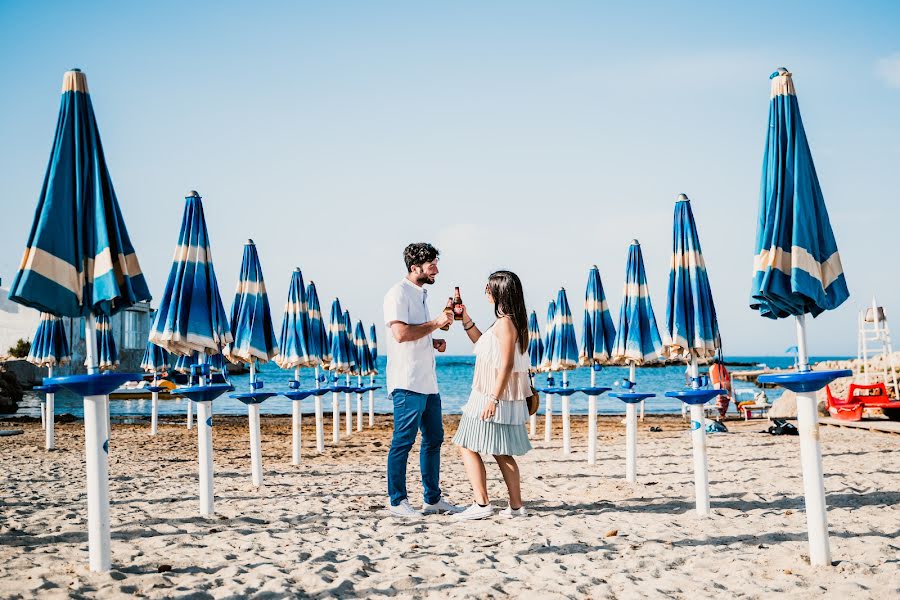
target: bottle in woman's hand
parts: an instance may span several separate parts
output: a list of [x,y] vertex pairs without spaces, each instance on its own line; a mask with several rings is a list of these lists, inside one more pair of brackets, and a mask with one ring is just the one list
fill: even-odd
[[460,288],[457,286],[454,291],[454,295],[452,299],[452,304],[454,320],[458,321],[462,321],[464,319],[465,307],[461,299]]

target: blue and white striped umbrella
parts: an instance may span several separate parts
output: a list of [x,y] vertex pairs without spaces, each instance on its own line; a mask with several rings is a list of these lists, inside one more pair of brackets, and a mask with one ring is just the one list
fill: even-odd
[[353,359],[350,373],[354,375],[359,375],[358,366],[359,366],[355,344],[354,335],[354,330],[351,317],[348,310],[345,310],[343,315],[344,323],[344,328],[350,344],[352,348],[352,355]]
[[581,351],[579,355],[579,365],[588,366],[608,362],[612,354],[615,337],[615,330],[603,288],[598,267],[594,265],[590,270],[586,287]]
[[354,340],[356,360],[356,370],[358,375],[363,376],[369,376],[376,373],[374,362],[371,353],[368,341],[366,337],[365,330],[363,323],[359,320],[354,331]]
[[544,345],[536,312],[532,310],[529,316],[528,327],[529,340],[528,347],[528,351],[530,363],[530,367],[532,371],[536,371],[540,369],[543,361],[544,351]]
[[377,339],[377,329],[374,323],[369,328],[369,337],[368,342],[373,368],[373,374],[378,374],[377,367],[378,352]]
[[670,358],[691,360],[692,354],[701,360],[713,357],[720,344],[718,325],[711,290],[690,201],[685,194],[680,194],[675,204],[673,235],[673,249],[666,308],[666,329],[667,335],[666,350]]
[[[116,344],[110,322],[110,318],[107,315],[101,314],[96,316],[96,329],[97,349],[98,353],[97,360],[97,366],[102,370],[109,370],[117,368],[119,364],[119,358]],[[86,360],[85,365],[89,366]]]
[[550,372],[551,361],[550,357],[554,350],[556,343],[556,333],[555,322],[557,309],[555,300],[550,300],[548,307],[545,328],[546,336],[544,344],[544,351],[541,366],[541,371]]
[[763,316],[775,319],[811,313],[814,317],[826,310],[837,309],[849,296],[840,257],[801,118],[791,73],[782,68],[772,74],[769,121],[762,175],[754,270],[750,306]]
[[283,369],[293,369],[305,367],[313,367],[316,363],[311,359],[308,349],[308,341],[310,337],[309,319],[306,292],[301,271],[298,267],[293,273],[289,289],[288,297],[284,310],[279,344],[280,352],[275,361]]
[[549,371],[568,371],[576,368],[578,364],[578,350],[572,316],[565,290],[560,288],[555,304],[556,310],[553,322],[554,331],[554,342],[552,348],[549,352]]
[[174,355],[189,355],[193,352],[202,352],[212,355],[218,354],[221,347],[233,340],[221,298],[214,269],[202,200],[197,191],[192,191],[185,199],[185,208],[178,242],[166,286],[148,339]]
[[309,282],[306,292],[308,311],[310,336],[309,337],[308,353],[311,359],[314,363],[312,366],[323,366],[330,362],[331,358],[330,348],[328,344],[328,336],[324,321],[316,288],[314,282]]
[[245,244],[239,279],[231,310],[231,324],[234,341],[224,349],[223,353],[228,360],[234,363],[249,363],[254,360],[265,363],[278,354],[278,345],[273,328],[270,308],[263,275],[256,248],[252,239]]
[[[191,366],[199,364],[200,357],[199,353],[195,352],[189,355],[182,355],[178,357],[173,366],[173,370],[185,374],[189,374],[191,370]],[[207,363],[211,372],[218,373],[224,373],[227,369],[224,356],[221,354],[207,355]]]
[[150,300],[151,296],[129,237],[107,167],[85,75],[76,68],[64,75],[60,110],[50,160],[24,255],[9,292],[9,300],[60,316],[80,317],[91,313],[111,315],[140,301]]
[[633,240],[629,249],[626,270],[626,279],[611,360],[618,363],[632,363],[638,365],[657,361],[661,356],[663,346],[657,326],[649,294],[641,250],[638,241]]
[[346,323],[339,299],[335,298],[332,304],[329,325],[329,337],[331,344],[331,359],[326,368],[336,374],[352,373],[355,368],[354,348],[349,334],[346,329]]
[[34,335],[29,353],[26,360],[39,367],[47,368],[67,364],[71,357],[63,320],[49,313],[41,313],[40,322]]
[[172,366],[170,355],[166,350],[151,342],[148,342],[145,349],[140,366],[145,371],[155,373],[169,370]]

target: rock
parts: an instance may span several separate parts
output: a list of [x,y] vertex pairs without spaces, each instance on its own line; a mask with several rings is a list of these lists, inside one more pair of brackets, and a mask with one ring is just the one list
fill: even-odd
[[774,401],[769,411],[769,418],[796,418],[797,412],[796,394],[789,390],[785,390],[780,398]]
[[22,400],[23,394],[23,390],[16,377],[13,373],[6,371],[5,368],[0,369],[0,413],[7,412],[14,413],[17,409],[18,403]]
[[611,537],[615,537],[619,534],[617,529],[614,529],[607,531],[604,535],[605,538]]
[[158,573],[162,573],[171,571],[172,570],[172,566],[168,564],[159,564],[157,568]]

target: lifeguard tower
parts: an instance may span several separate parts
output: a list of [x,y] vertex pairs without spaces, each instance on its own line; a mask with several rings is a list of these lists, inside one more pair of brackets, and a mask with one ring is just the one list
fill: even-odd
[[900,398],[896,369],[893,363],[893,353],[887,317],[883,307],[877,305],[877,300],[873,297],[872,306],[860,311],[858,317],[858,362],[859,366],[858,375],[864,384],[870,384],[874,379],[874,375],[880,372],[885,387],[892,389],[894,398]]

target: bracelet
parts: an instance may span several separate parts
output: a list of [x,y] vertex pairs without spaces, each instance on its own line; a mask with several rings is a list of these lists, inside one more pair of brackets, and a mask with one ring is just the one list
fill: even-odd
[[468,331],[476,326],[474,321],[470,321],[470,324],[467,328],[464,324],[464,331]]

